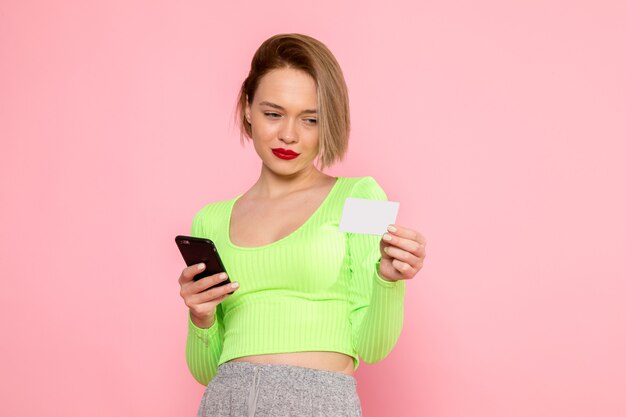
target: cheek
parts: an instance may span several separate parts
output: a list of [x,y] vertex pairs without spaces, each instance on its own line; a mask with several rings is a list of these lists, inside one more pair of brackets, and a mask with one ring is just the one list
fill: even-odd
[[276,127],[266,123],[261,122],[257,122],[252,125],[252,131],[253,137],[262,140],[268,140],[273,138],[276,134]]
[[312,150],[317,150],[318,144],[319,146],[319,139],[318,132],[310,132],[307,137],[308,148]]

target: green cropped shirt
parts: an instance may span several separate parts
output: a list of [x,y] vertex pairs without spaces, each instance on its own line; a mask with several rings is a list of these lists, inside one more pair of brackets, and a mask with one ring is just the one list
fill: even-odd
[[197,328],[188,317],[186,357],[189,370],[197,381],[205,385],[213,378],[220,364],[242,356],[303,351],[330,351],[343,353],[353,358],[355,370],[359,364],[359,355],[366,363],[374,363],[386,357],[393,348],[402,329],[405,286],[405,281],[390,282],[383,280],[377,273],[380,260],[379,236],[340,232],[338,228],[345,199],[349,197],[386,200],[386,194],[372,177],[338,177],[333,187],[320,206],[297,230],[275,242],[259,247],[240,247],[230,242],[229,233],[232,208],[239,197],[207,204],[193,217],[191,236],[205,237],[214,241],[231,280],[240,282],[240,286],[233,294],[217,306],[215,323],[207,329]]

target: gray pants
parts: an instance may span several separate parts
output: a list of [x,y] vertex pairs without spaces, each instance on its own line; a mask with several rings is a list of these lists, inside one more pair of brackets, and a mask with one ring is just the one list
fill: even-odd
[[197,417],[253,416],[262,417],[301,416],[362,416],[360,402],[356,389],[356,378],[342,373],[282,364],[261,364],[246,362],[227,362],[220,365],[215,376],[209,383],[203,395]]

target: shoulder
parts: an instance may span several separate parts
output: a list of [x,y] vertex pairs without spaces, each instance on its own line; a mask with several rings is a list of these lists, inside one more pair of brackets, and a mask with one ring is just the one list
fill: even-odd
[[348,186],[349,190],[349,197],[360,198],[378,200],[387,200],[387,196],[384,190],[372,176],[365,176],[363,177],[344,177],[344,180]]
[[233,202],[238,196],[227,200],[222,200],[208,203],[202,207],[197,211],[196,216],[216,213],[222,211],[227,210]]
[[200,208],[194,215],[191,228],[192,236],[206,236],[210,234],[214,226],[225,221],[228,222],[229,220],[230,209],[233,202],[237,197],[226,200],[222,200],[209,203]]

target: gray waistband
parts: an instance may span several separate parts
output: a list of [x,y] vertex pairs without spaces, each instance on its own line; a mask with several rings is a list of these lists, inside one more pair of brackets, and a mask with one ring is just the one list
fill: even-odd
[[282,381],[287,380],[305,385],[321,383],[326,384],[330,383],[351,387],[356,386],[356,380],[353,376],[337,372],[283,364],[263,364],[248,362],[231,361],[222,364],[218,367],[217,374],[223,377],[240,377],[247,378],[256,377],[260,373],[266,381]]
[[[356,395],[356,380],[353,376],[337,372],[323,370],[283,364],[263,364],[248,362],[231,361],[219,365],[215,378],[217,386],[239,387],[248,390],[247,401],[247,409],[245,413],[249,417],[254,417],[257,409],[258,403],[257,399],[263,403],[264,399],[259,397],[260,390],[265,396],[270,392],[289,392],[293,394],[299,392],[311,392],[332,397],[340,397],[345,394],[345,399]],[[303,398],[299,393],[293,397]],[[239,391],[246,398],[244,392]],[[358,395],[356,402],[358,406]]]

